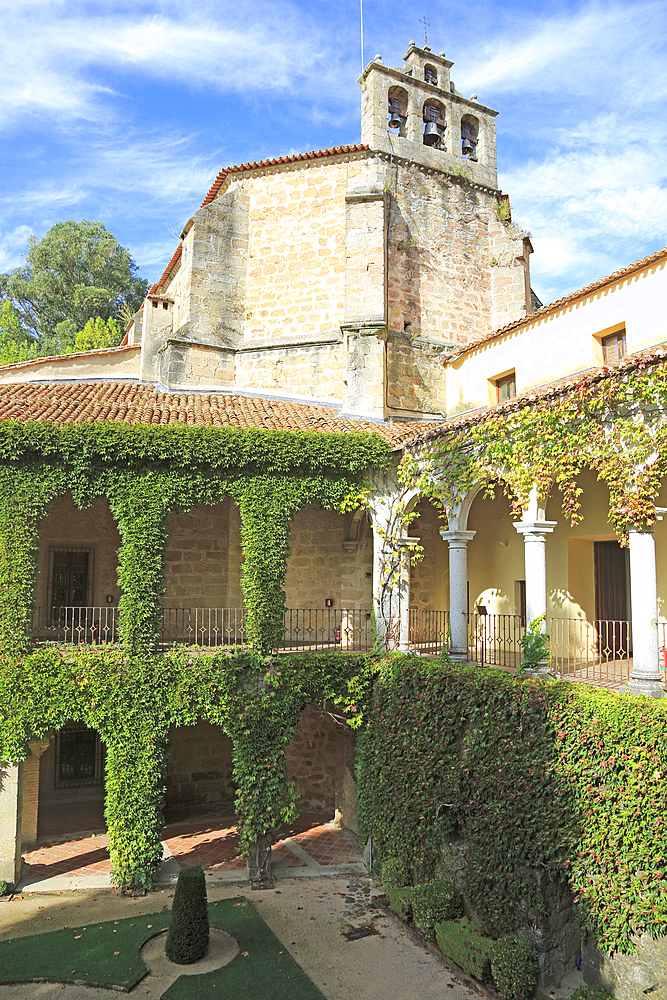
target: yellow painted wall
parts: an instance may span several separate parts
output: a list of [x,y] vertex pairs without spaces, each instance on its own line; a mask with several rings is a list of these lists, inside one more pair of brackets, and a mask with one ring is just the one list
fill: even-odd
[[631,354],[667,342],[667,315],[663,307],[667,294],[667,262],[662,262],[592,294],[587,298],[565,306],[557,312],[538,319],[472,351],[447,366],[447,413],[453,415],[489,405],[489,381],[515,369],[517,394],[560,378],[585,371],[602,363],[599,338],[625,325],[627,354]]

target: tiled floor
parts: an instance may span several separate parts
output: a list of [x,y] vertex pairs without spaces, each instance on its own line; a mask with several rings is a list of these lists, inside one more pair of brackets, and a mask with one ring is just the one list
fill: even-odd
[[[320,814],[307,814],[279,832],[280,839],[272,847],[273,871],[316,868],[360,863],[362,859],[355,839],[347,832],[337,829]],[[235,816],[191,821],[167,826],[164,831],[164,843],[180,868],[199,863],[210,873],[237,872],[242,878],[246,864],[240,856]],[[30,880],[43,880],[66,875],[72,877],[109,874],[108,837],[103,835],[58,843],[42,844],[25,855]]]

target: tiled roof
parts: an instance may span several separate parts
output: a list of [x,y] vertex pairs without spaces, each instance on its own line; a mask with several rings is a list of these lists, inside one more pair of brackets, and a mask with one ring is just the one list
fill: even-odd
[[[215,199],[224,181],[230,174],[298,162],[302,162],[366,151],[370,148],[368,145],[354,144],[303,153],[226,167],[221,170],[210,188],[200,207],[205,207]],[[160,278],[151,288],[149,294],[154,294],[157,288],[165,284],[168,280],[182,253],[182,245],[180,243]]]
[[605,366],[582,373],[577,376],[558,380],[538,389],[521,394],[513,399],[495,406],[478,410],[460,417],[455,417],[435,425],[426,426],[411,437],[402,437],[402,443],[411,446],[421,444],[438,437],[463,430],[467,427],[484,421],[493,416],[510,414],[514,411],[533,405],[547,399],[563,395],[583,385],[592,385],[607,378],[618,378],[634,370],[667,363],[667,347],[659,347],[635,354],[612,366]]
[[40,356],[21,362],[15,362],[11,364],[0,366],[0,372],[9,369],[18,369],[25,368],[43,363],[48,364],[54,361],[60,363],[66,360],[84,357],[97,358],[97,357],[129,352],[139,350],[139,345],[133,345],[121,344],[120,346],[111,348],[103,348],[77,352],[54,356]]
[[[40,421],[58,424],[91,422],[97,420],[112,420],[135,424],[165,425],[179,423],[191,426],[234,427],[246,428],[255,427],[279,430],[304,430],[328,432],[374,432],[394,447],[415,433],[415,423],[401,422],[386,424],[338,417],[336,408],[241,395],[195,392],[165,393],[148,384],[114,381],[97,382],[75,382],[24,383],[0,385],[0,420]],[[431,423],[423,427],[433,428],[437,425]]]
[[562,308],[603,288],[667,258],[667,246],[651,255],[564,297],[546,305],[520,319],[514,321],[495,331],[464,346],[456,357],[460,356],[497,339],[515,330],[528,325],[540,319],[558,311]]

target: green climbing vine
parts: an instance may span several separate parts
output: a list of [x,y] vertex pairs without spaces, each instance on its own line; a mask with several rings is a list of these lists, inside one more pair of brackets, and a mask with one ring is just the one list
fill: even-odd
[[661,360],[629,370],[619,369],[581,378],[578,382],[540,398],[527,399],[508,410],[500,409],[470,417],[454,428],[435,436],[405,457],[401,472],[402,479],[448,507],[471,487],[484,482],[490,492],[499,481],[517,510],[526,505],[532,488],[537,485],[539,499],[546,500],[554,485],[563,493],[563,511],[574,525],[580,518],[580,489],[576,478],[584,467],[592,468],[610,489],[610,520],[622,540],[630,527],[649,527],[656,519],[655,502],[661,480],[667,470],[667,365]]
[[74,720],[98,730],[107,750],[106,813],[113,878],[118,886],[151,886],[162,854],[162,815],[169,728],[204,721],[219,726],[232,739],[234,779],[238,787],[236,809],[242,846],[247,853],[250,844],[293,816],[296,791],[286,777],[284,752],[305,705],[333,700],[342,712],[359,713],[359,692],[353,680],[368,671],[362,655],[323,654],[264,657],[247,650],[235,654],[195,655],[181,648],[162,655],[130,656],[124,648],[44,648],[20,658],[0,654],[0,760],[21,761],[28,755],[28,744]]
[[77,506],[85,507],[97,496],[107,497],[123,542],[119,551],[120,616],[119,636],[132,656],[154,648],[158,640],[164,582],[164,555],[169,514],[188,511],[197,504],[216,504],[230,494],[238,504],[242,518],[243,580],[247,632],[254,647],[264,653],[277,645],[285,603],[284,588],[291,521],[296,511],[312,503],[327,509],[341,509],[346,499],[360,494],[369,470],[384,468],[388,459],[388,446],[376,435],[181,426],[156,427],[100,421],[87,424],[61,425],[5,421],[0,424],[0,637],[4,650],[28,648],[39,526],[52,500],[69,489]]

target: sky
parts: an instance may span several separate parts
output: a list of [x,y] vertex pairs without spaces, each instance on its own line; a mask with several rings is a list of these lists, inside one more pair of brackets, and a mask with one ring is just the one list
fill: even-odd
[[[104,0],[3,0],[0,39],[0,274],[21,265],[31,234],[39,239],[54,223],[68,219],[102,221],[121,244],[129,248],[143,276],[156,281],[176,247],[183,224],[201,202],[218,171],[224,166],[360,141],[360,0]],[[386,65],[399,66],[411,39],[423,45],[425,17],[430,47],[453,61],[452,79],[460,92],[496,109],[499,186],[511,196],[514,221],[530,232],[535,252],[531,259],[533,288],[546,304],[667,245],[667,4],[662,0],[602,2],[466,0],[466,4],[431,0],[363,0],[365,64],[378,52]]]

